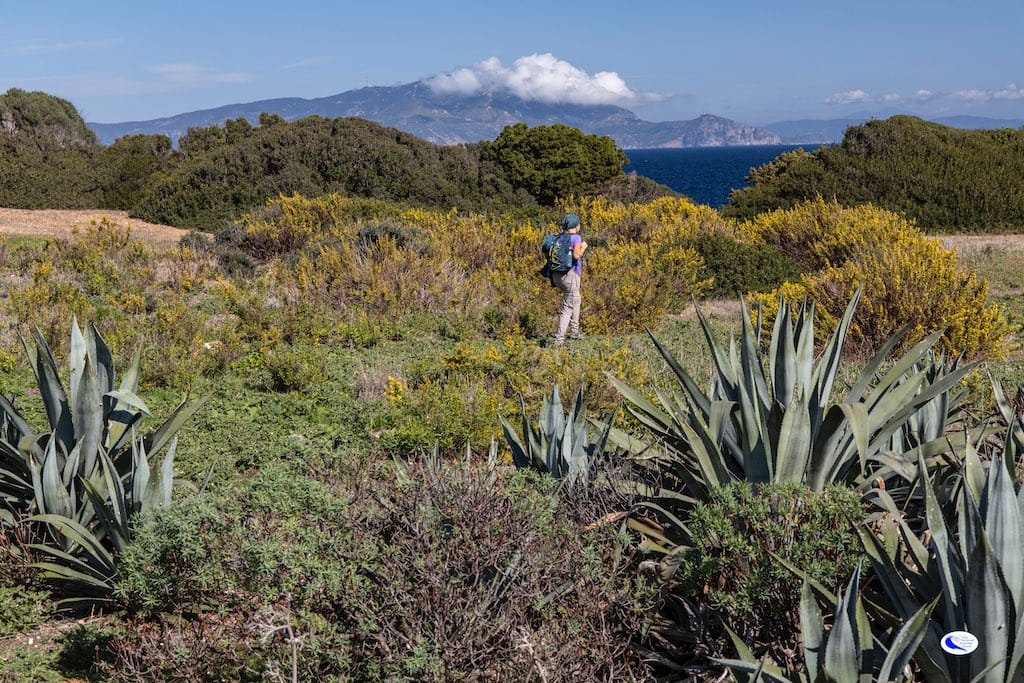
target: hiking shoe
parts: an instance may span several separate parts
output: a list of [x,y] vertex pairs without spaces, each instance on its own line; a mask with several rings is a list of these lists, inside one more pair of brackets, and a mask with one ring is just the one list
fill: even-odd
[[581,333],[580,334],[574,335],[567,337],[571,340],[582,340],[586,338],[586,335],[585,335]]

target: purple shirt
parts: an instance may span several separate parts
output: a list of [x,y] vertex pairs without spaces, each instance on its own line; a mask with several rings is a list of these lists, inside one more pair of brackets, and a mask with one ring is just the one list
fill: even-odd
[[[582,258],[580,259],[574,259],[574,264],[572,269],[577,275],[581,276],[582,266]],[[582,243],[582,237],[578,234],[571,234],[571,248],[575,248],[575,246]]]

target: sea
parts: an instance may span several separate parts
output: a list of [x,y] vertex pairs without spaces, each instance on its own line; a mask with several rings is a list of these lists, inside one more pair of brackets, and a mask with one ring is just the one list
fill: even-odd
[[748,186],[745,179],[751,169],[761,166],[773,160],[781,154],[802,147],[812,152],[816,145],[767,145],[760,146],[709,147],[674,149],[634,149],[625,151],[630,163],[624,167],[626,174],[635,171],[639,175],[648,177],[692,199],[697,203],[719,208],[727,203],[730,191]]

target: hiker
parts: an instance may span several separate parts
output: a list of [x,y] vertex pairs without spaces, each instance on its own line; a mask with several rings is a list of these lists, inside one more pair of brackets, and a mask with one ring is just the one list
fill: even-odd
[[570,339],[582,339],[583,335],[580,330],[581,286],[582,257],[589,246],[580,236],[581,226],[579,216],[573,212],[564,216],[560,224],[562,236],[569,235],[572,258],[572,266],[563,272],[551,272],[552,283],[563,292],[558,325],[554,341],[554,347],[562,346],[567,334]]

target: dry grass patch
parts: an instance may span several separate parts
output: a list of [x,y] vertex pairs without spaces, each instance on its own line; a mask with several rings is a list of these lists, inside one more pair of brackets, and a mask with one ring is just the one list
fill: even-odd
[[168,226],[149,223],[129,217],[128,212],[109,210],[32,210],[0,208],[0,234],[7,235],[33,237],[49,237],[70,239],[74,230],[86,230],[90,225],[106,220],[120,228],[129,230],[133,237],[152,244],[172,247],[177,245],[181,239],[188,231]]

